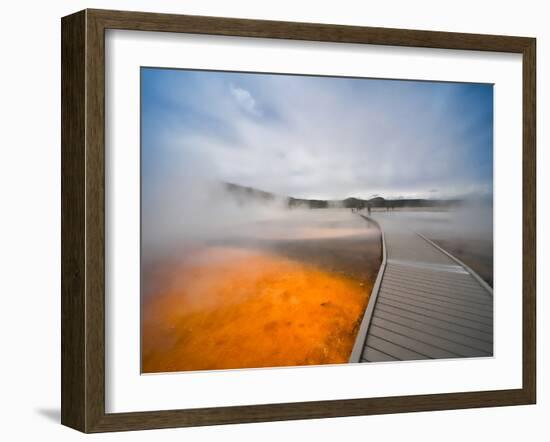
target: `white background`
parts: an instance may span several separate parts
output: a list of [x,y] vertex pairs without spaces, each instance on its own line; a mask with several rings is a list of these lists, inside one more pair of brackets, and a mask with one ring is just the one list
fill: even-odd
[[[543,10],[545,2],[524,1],[520,3],[464,1],[452,3],[432,1],[370,3],[363,1],[313,2],[283,1],[273,2],[189,0],[185,1],[70,1],[31,2],[23,1],[4,4],[2,34],[2,63],[0,87],[0,104],[2,111],[0,154],[0,198],[2,210],[0,220],[0,287],[1,301],[0,340],[2,351],[0,384],[2,420],[0,434],[7,440],[21,440],[34,437],[56,440],[75,440],[85,437],[59,425],[59,397],[60,223],[60,40],[59,17],[85,7],[92,7],[287,20],[534,36],[538,37],[538,119],[539,227],[550,223],[549,197],[543,190],[550,188],[550,179],[541,172],[550,166],[550,153],[542,147],[549,144],[550,129],[543,127],[550,118],[548,83],[541,79],[550,78],[550,30],[547,25],[549,13]],[[274,423],[103,435],[91,436],[96,439],[147,440],[154,438],[160,440],[262,440],[301,439],[332,440],[343,437],[424,440],[440,440],[443,432],[447,441],[471,439],[546,440],[550,431],[545,417],[550,414],[550,390],[544,373],[549,370],[548,321],[539,313],[538,339],[539,379],[539,405],[532,406]],[[549,229],[538,228],[539,287],[538,312],[544,312],[550,307],[545,295],[550,290],[550,278],[542,272],[549,264]]]
[[[106,412],[121,412],[306,401],[521,388],[521,286],[522,215],[521,176],[522,68],[520,55],[409,48],[381,47],[312,42],[301,42],[121,31],[108,31],[106,46],[106,177],[107,183],[106,206]],[[494,83],[495,139],[494,207],[495,229],[495,289],[494,358],[417,361],[402,363],[244,370],[231,370],[139,376],[140,365],[139,238],[140,166],[138,152],[140,128],[139,96],[140,66],[155,66],[245,71],[284,72],[394,78],[445,80]]]

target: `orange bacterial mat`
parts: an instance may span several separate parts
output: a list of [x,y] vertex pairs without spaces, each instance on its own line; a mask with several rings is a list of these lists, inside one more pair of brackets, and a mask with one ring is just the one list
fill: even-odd
[[360,282],[338,274],[332,274],[312,266],[267,252],[234,248],[216,247],[203,249],[163,273],[163,278],[154,291],[143,300],[142,321],[142,369],[143,373],[197,370],[309,365],[347,363],[354,341],[372,286],[370,282]]

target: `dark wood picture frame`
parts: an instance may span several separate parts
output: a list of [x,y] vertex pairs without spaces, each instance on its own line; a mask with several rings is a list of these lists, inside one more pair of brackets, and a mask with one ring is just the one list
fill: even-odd
[[[536,123],[536,40],[532,38],[302,23],[98,10],[86,10],[62,18],[62,330],[62,401],[61,420],[63,424],[84,432],[96,432],[317,418],[527,404],[535,404],[536,396]],[[104,262],[105,240],[105,29],[137,30],[366,44],[519,53],[523,59],[523,235],[523,386],[519,389],[275,404],[109,414],[105,412],[105,278]]]

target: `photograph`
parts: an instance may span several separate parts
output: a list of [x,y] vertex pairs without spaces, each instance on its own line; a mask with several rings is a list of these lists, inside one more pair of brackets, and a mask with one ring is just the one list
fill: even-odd
[[285,367],[493,357],[493,84],[418,80],[177,69],[154,67],[140,67],[141,343],[141,374],[195,371]]

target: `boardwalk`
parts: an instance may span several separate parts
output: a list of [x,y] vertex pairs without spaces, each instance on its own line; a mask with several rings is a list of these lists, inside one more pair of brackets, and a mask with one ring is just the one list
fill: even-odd
[[475,272],[398,219],[389,214],[375,214],[372,218],[382,231],[384,254],[382,264],[350,358],[350,362],[369,362],[491,356],[493,351],[493,303],[492,290]]

